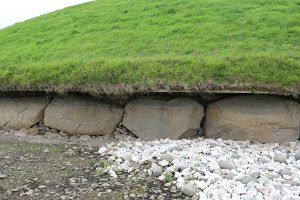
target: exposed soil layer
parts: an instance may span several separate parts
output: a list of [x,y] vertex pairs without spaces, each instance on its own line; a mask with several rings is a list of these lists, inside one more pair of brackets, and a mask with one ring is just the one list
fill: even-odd
[[127,84],[109,85],[88,85],[90,84],[82,85],[41,85],[43,84],[35,85],[0,85],[0,92],[1,96],[14,95],[14,94],[23,95],[49,94],[53,93],[60,94],[65,94],[69,93],[86,95],[102,97],[117,97],[119,96],[128,97],[136,95],[151,94],[188,94],[192,95],[215,94],[262,94],[287,95],[291,95],[296,96],[300,95],[300,85],[287,86],[255,84],[226,84],[204,83],[191,85],[181,84],[170,84],[158,83],[155,85],[148,86]]

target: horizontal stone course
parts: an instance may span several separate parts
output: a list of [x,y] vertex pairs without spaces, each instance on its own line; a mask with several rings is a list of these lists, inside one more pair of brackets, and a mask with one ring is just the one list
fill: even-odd
[[[206,137],[219,138],[235,140],[246,140],[262,142],[276,142],[281,143],[293,141],[299,139],[300,106],[296,101],[286,98],[262,95],[252,95],[247,96],[238,96],[228,98],[209,104],[204,113],[204,107],[195,100],[191,98],[176,98],[169,100],[160,100],[148,98],[143,98],[132,100],[123,108],[113,104],[100,102],[91,98],[70,96],[64,97],[55,97],[51,102],[46,98],[0,98],[0,128],[5,129],[27,129],[36,134],[43,134],[38,129],[46,127],[40,127],[36,124],[45,124],[49,130],[52,129],[65,132],[71,135],[94,135],[96,136],[110,134],[114,132],[131,133],[144,140],[163,139],[163,138],[178,139],[199,136],[204,132]],[[203,132],[201,125],[204,114],[205,119],[203,123]],[[119,124],[123,125],[117,128]]]
[[164,138],[177,139],[184,138],[190,136],[195,136],[201,127],[200,126],[202,119],[204,115],[204,110],[203,106],[196,102],[195,100],[186,98],[178,98],[167,101],[150,99],[142,98],[143,99],[134,100],[127,104],[125,108],[125,112],[123,121],[123,125],[127,128],[134,134],[140,138],[146,140],[150,140]]
[[35,124],[43,120],[44,110],[49,102],[48,99],[44,98],[40,98],[36,97],[37,98],[0,98],[0,127],[4,129],[17,129],[15,130],[29,128]]
[[228,98],[209,105],[206,112],[206,117],[204,125],[204,132],[207,137],[219,138],[237,140],[246,140],[264,142],[277,142],[282,143],[297,140],[299,136],[300,105],[295,101],[283,98],[262,95],[260,96],[243,96]]
[[110,134],[114,132],[117,125],[121,122],[123,114],[123,109],[117,106],[110,104],[98,102],[88,98],[68,97],[63,98],[61,97],[55,97],[51,103],[45,111],[45,115],[44,122],[46,126],[75,135],[101,135]]

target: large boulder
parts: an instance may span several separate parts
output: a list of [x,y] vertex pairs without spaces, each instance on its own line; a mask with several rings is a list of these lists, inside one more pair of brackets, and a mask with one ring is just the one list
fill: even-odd
[[115,129],[122,119],[123,113],[123,109],[114,105],[98,102],[88,98],[68,97],[63,98],[61,97],[55,97],[45,111],[44,123],[49,127],[76,135],[103,135],[112,133]]
[[0,98],[0,127],[4,129],[21,129],[26,128],[26,129],[31,127],[37,123],[43,120],[44,113],[44,109],[45,109],[48,103],[48,102],[47,98],[41,98],[35,97],[37,98]]
[[300,107],[298,103],[292,100],[277,97],[267,96],[242,96],[238,97],[234,97],[225,99],[209,105],[206,112],[206,117],[204,125],[204,134],[209,137],[237,140],[246,140],[264,142],[276,142],[281,143],[283,142],[294,141],[299,138]]
[[203,106],[198,103],[194,100],[185,98],[179,98],[168,101],[157,100],[142,98],[143,99],[134,100],[129,103],[125,108],[125,112],[123,121],[123,125],[127,128],[134,134],[140,138],[145,140],[162,139],[164,138],[177,139],[196,135],[200,128],[200,124],[202,119],[204,115],[204,111]]

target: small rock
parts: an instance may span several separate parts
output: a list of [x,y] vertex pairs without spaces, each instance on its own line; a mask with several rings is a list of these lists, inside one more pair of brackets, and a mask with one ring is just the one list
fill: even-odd
[[0,179],[4,179],[8,177],[6,174],[4,174],[0,173]]
[[162,168],[160,166],[156,165],[152,167],[152,172],[153,176],[156,176],[157,177],[161,175],[162,173]]
[[235,154],[232,154],[231,158],[235,159],[239,159],[241,156],[239,154],[233,153]]
[[282,154],[277,154],[274,156],[274,160],[281,163],[287,163],[286,157]]
[[29,133],[30,131],[30,135],[36,136],[34,135],[39,135],[39,129],[35,127],[28,129]]
[[164,200],[166,198],[164,196],[160,195],[157,197],[157,200]]
[[253,172],[250,176],[255,179],[258,179],[261,175],[261,173],[259,172]]
[[250,176],[245,176],[241,178],[240,182],[244,184],[247,184],[251,182],[256,182],[257,184],[258,180]]
[[269,159],[265,157],[260,157],[259,159],[258,157],[258,162],[264,163],[268,163],[269,161]]
[[50,149],[47,148],[43,149],[44,154],[45,153],[48,153],[50,151],[48,150]]
[[101,147],[100,149],[99,147],[98,153],[102,154],[103,153],[107,151],[108,149],[105,147]]
[[219,164],[215,161],[213,161],[215,160],[211,161],[209,165],[210,171],[215,171],[220,169],[220,168]]
[[211,142],[207,144],[211,147],[209,148],[213,148],[217,146],[217,144],[213,142]]
[[70,136],[66,133],[62,131],[60,131],[59,134],[60,135],[63,137],[68,137]]
[[280,172],[282,176],[286,175],[291,176],[292,174],[292,172],[288,170],[283,170]]
[[295,186],[300,184],[296,181],[290,180],[285,180],[281,182],[283,183],[281,184],[288,184],[292,186]]
[[79,139],[80,141],[85,142],[90,141],[91,140],[91,136],[87,135],[82,135]]
[[167,166],[169,163],[167,160],[161,160],[160,162],[159,160],[159,165],[163,167]]
[[6,193],[7,195],[11,195],[12,193],[12,191],[11,190],[7,190]]
[[300,153],[296,153],[294,156],[294,157],[296,161],[300,160]]
[[226,174],[225,178],[232,180],[236,175],[235,173],[230,172]]
[[182,148],[181,147],[177,145],[174,145],[170,147],[169,146],[168,151],[182,151]]
[[164,154],[162,154],[159,158],[159,160],[165,160],[169,162],[170,163],[174,160],[174,156],[172,154],[166,153]]
[[108,174],[114,178],[118,178],[118,176],[115,171],[114,172],[111,168],[108,172]]
[[189,196],[193,196],[197,193],[197,189],[195,185],[195,184],[190,182],[190,183],[185,184],[182,189],[182,191],[185,195]]
[[230,170],[234,169],[234,166],[228,161],[221,160],[220,162],[219,160],[219,165],[221,169],[226,169]]
[[90,187],[93,189],[99,188],[100,186],[96,183],[92,183]]

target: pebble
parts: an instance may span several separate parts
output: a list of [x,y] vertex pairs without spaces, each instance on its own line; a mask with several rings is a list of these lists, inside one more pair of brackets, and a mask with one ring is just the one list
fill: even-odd
[[197,189],[194,183],[188,183],[184,185],[182,189],[182,191],[185,195],[189,196],[193,196],[197,193]]
[[281,184],[288,184],[293,186],[298,185],[299,185],[299,182],[291,180],[285,180],[281,182],[283,183]]
[[280,172],[282,176],[286,175],[291,176],[292,174],[292,172],[288,170],[283,170]]
[[28,129],[29,133],[30,131],[30,135],[36,136],[34,135],[39,135],[39,129],[35,127]]
[[239,154],[233,153],[235,154],[232,154],[231,158],[235,159],[239,159],[241,156]]
[[163,161],[161,160],[165,160],[169,162],[170,163],[174,160],[174,156],[168,153],[164,154],[162,154],[159,159],[159,160]]
[[296,161],[300,160],[300,153],[296,153],[294,156],[294,157]]
[[210,170],[211,172],[212,170],[212,172],[220,169],[220,168],[219,164],[215,161],[213,161],[215,160],[211,161],[209,166]]
[[169,147],[168,150],[169,151],[182,151],[182,148],[180,146],[176,145],[173,145]]
[[286,157],[282,154],[277,154],[274,156],[274,160],[281,163],[287,163]]
[[235,173],[230,172],[228,173],[227,173],[225,177],[228,179],[232,180],[232,178],[233,180],[236,175]]
[[[169,140],[169,139],[150,141],[147,142],[131,138],[122,140],[122,148],[119,144],[109,145],[99,151],[110,158],[111,164],[121,168],[127,168],[121,171],[127,172],[129,176],[134,177],[138,170],[142,170],[156,178],[162,182],[162,191],[170,191],[172,195],[176,195],[180,191],[193,199],[281,199],[285,200],[298,198],[300,193],[300,187],[298,183],[300,179],[300,162],[296,160],[296,152],[299,145],[298,141],[290,145],[283,146],[276,143],[252,143],[249,141],[236,141],[217,139],[207,139],[199,138],[191,140],[186,139],[182,140]],[[159,192],[153,195],[157,200]],[[179,198],[172,196],[173,200]],[[127,170],[130,168],[134,170]]]
[[159,165],[154,165],[152,168],[152,172],[153,176],[156,176],[157,177],[161,175],[163,171],[162,172],[162,167],[158,166]]
[[164,196],[160,195],[157,197],[157,200],[164,200],[166,198]]
[[247,184],[251,182],[258,182],[258,180],[257,179],[250,176],[243,176],[240,181],[244,184]]
[[0,173],[0,179],[6,179],[8,176],[5,174]]
[[258,179],[261,175],[261,173],[259,172],[253,172],[250,176],[255,179]]
[[269,161],[269,159],[265,157],[262,157],[258,158],[258,161],[262,163],[268,163]]
[[230,170],[234,169],[234,166],[228,161],[221,160],[220,162],[219,160],[219,165],[221,169],[226,169]]

